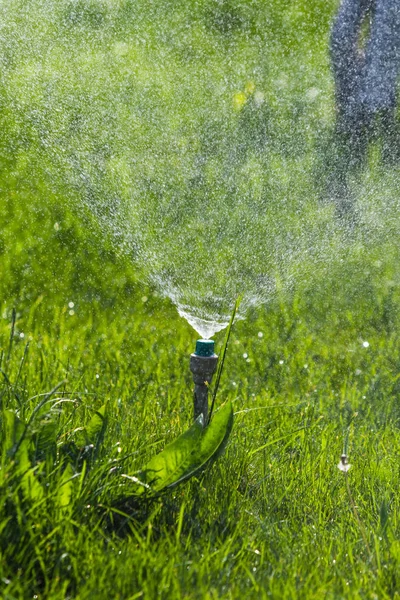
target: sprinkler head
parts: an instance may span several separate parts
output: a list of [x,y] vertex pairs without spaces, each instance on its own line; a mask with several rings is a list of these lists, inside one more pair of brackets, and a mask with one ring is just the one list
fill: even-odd
[[214,340],[210,340],[200,339],[196,341],[196,346],[195,353],[193,353],[197,356],[204,357],[209,357],[214,355],[214,351],[215,345]]

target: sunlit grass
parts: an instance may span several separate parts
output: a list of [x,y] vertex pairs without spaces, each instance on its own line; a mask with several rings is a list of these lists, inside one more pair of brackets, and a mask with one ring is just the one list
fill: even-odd
[[[399,410],[397,400],[399,349],[396,335],[386,331],[380,307],[386,300],[377,279],[370,281],[369,308],[375,307],[373,318],[349,305],[346,294],[339,294],[322,322],[318,313],[319,293],[283,299],[266,313],[250,316],[248,323],[238,322],[233,331],[220,388],[220,398],[233,400],[237,417],[227,452],[201,479],[179,487],[159,501],[141,508],[124,506],[120,518],[107,523],[107,502],[112,496],[109,471],[119,461],[131,472],[190,425],[192,405],[188,357],[195,337],[171,310],[157,304],[146,317],[146,304],[136,300],[137,313],[108,313],[106,309],[88,318],[62,310],[49,323],[43,303],[17,316],[9,361],[10,311],[5,311],[1,322],[3,358],[2,406],[31,415],[40,398],[62,380],[68,380],[53,394],[66,400],[57,421],[59,444],[72,438],[104,402],[108,401],[110,422],[101,454],[91,466],[90,478],[62,510],[53,496],[62,483],[62,470],[38,457],[37,474],[48,472],[49,493],[32,503],[24,500],[17,476],[7,479],[11,466],[2,465],[2,578],[9,598],[37,592],[48,597],[132,597],[217,597],[320,597],[321,593],[359,598],[372,593],[392,598],[398,584],[398,494]],[[346,440],[351,469],[348,474],[351,491],[372,554],[367,549],[348,496],[345,479],[337,467]],[[337,324],[345,316],[346,325],[338,336]],[[391,310],[393,332],[399,317]],[[28,339],[30,344],[21,367]]]

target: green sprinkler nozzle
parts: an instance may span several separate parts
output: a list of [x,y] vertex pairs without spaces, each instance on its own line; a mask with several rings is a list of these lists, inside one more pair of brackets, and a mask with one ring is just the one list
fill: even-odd
[[196,341],[196,345],[195,354],[197,356],[205,357],[209,357],[214,355],[214,351],[215,345],[214,340],[207,340],[201,339]]
[[217,367],[218,357],[214,352],[214,340],[197,340],[195,352],[190,356],[190,367],[195,385],[194,398],[194,418],[197,419],[202,413],[203,417],[203,425],[206,426],[208,418],[208,400],[209,384],[211,383],[212,377]]

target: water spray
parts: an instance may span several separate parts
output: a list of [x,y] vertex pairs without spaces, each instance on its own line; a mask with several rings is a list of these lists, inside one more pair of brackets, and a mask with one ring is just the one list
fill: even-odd
[[218,357],[214,351],[214,341],[201,339],[196,341],[196,347],[195,351],[190,358],[190,367],[195,385],[194,398],[194,416],[195,420],[201,414],[203,414],[203,422],[205,427],[208,420],[208,400],[209,386],[217,367]]

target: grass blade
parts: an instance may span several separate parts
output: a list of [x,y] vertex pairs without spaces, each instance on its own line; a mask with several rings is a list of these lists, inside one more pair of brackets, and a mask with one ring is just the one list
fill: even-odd
[[211,406],[209,413],[208,422],[209,424],[213,413],[216,398],[224,365],[227,350],[231,332],[235,317],[240,304],[240,298],[237,298],[235,302],[229,324],[227,330],[225,338],[220,360],[218,366],[215,385],[213,390]]
[[6,359],[6,363],[8,363],[10,359],[11,355],[12,348],[15,329],[16,317],[16,309],[14,308],[13,307],[12,312],[11,329],[10,334],[8,351]]

